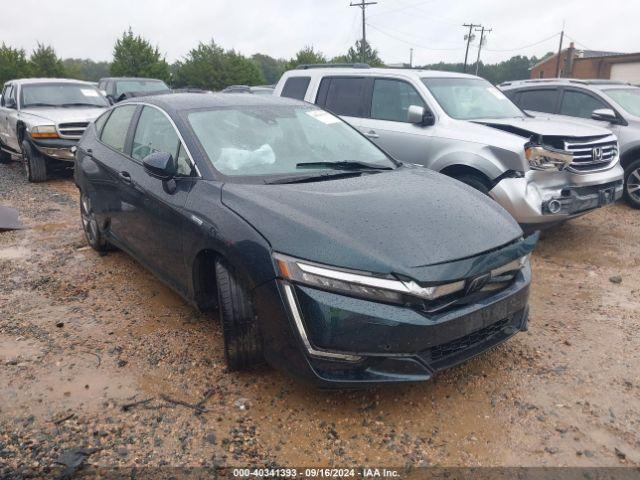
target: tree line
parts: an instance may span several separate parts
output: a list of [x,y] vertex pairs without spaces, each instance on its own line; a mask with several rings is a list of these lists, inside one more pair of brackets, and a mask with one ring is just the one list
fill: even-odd
[[[159,78],[176,88],[185,87],[218,90],[234,84],[254,85],[275,84],[284,72],[301,64],[362,63],[362,45],[359,40],[343,55],[331,58],[309,45],[301,49],[291,59],[275,58],[266,54],[258,53],[248,57],[232,49],[225,49],[213,40],[200,43],[181,59],[172,64],[168,63],[156,45],[129,29],[114,43],[112,62],[97,62],[90,59],[60,58],[52,46],[39,44],[28,57],[24,49],[14,48],[3,43],[0,49],[0,84],[13,78],[34,77],[66,77],[89,81],[96,81],[105,76],[133,76]],[[539,60],[535,57],[515,56],[510,59],[496,64],[480,64],[478,74],[493,83],[529,78],[529,68]],[[385,66],[378,53],[367,41],[364,46],[364,62],[372,66]],[[424,68],[449,71],[463,71],[463,63],[441,63],[422,66]]]

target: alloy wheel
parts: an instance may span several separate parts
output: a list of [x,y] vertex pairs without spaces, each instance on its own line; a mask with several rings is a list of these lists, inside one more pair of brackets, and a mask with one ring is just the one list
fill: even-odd
[[84,194],[81,195],[81,218],[84,231],[88,241],[92,245],[96,245],[99,237],[98,225],[93,212],[89,198]]
[[637,168],[630,173],[628,177],[627,182],[626,188],[629,196],[633,198],[635,201],[640,202],[640,168]]

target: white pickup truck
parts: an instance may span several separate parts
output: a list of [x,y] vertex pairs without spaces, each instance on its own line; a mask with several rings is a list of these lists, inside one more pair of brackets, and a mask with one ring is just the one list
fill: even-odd
[[74,154],[72,149],[81,137],[89,123],[96,119],[110,105],[104,95],[91,83],[66,79],[18,79],[5,82],[0,99],[0,162],[9,161],[13,155],[22,157],[28,181],[41,182],[47,180],[47,170],[56,167],[73,166]]

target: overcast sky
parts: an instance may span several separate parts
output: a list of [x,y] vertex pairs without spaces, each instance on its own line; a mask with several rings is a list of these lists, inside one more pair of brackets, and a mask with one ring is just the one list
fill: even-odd
[[[110,60],[114,41],[129,26],[158,46],[170,62],[182,57],[199,42],[213,39],[225,48],[233,48],[247,55],[259,52],[287,59],[305,45],[311,45],[331,57],[345,52],[361,35],[360,9],[349,5],[349,0],[61,0],[50,2],[39,0],[22,0],[17,2],[3,2],[2,19],[14,19],[2,25],[0,41],[31,51],[38,42],[53,45],[62,58],[75,57]],[[558,34],[564,21],[566,34],[581,48],[627,52],[640,51],[640,32],[636,20],[640,18],[640,0],[632,0],[557,0],[378,0],[378,4],[368,8],[368,38],[386,63],[408,62],[409,48],[414,47],[414,64],[464,60],[464,23],[480,23],[494,30],[489,34],[482,59],[486,62],[496,62],[518,54],[539,56],[558,47]],[[474,47],[469,54],[474,60],[478,50]]]

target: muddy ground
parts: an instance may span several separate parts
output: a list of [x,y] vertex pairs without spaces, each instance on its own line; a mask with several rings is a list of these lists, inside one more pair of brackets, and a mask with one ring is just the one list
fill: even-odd
[[[225,370],[221,332],[215,317],[198,313],[125,254],[117,251],[102,257],[87,247],[80,227],[77,190],[69,177],[35,185],[26,183],[19,164],[0,165],[0,204],[17,208],[27,229],[0,234],[0,473],[47,472],[64,451],[74,448],[95,448],[86,464],[108,466],[284,465],[288,466],[419,465],[464,466],[640,466],[640,212],[617,204],[545,233],[534,256],[531,328],[496,349],[424,384],[344,392],[317,391],[267,367],[246,374],[229,373]],[[210,391],[202,413],[161,399],[162,395],[196,405]],[[124,412],[122,405],[150,399]]]

